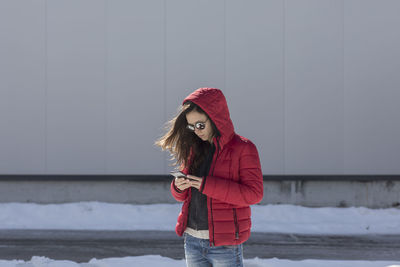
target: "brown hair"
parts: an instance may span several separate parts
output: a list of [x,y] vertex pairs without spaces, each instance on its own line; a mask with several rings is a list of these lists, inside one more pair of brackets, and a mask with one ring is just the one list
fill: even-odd
[[[212,129],[213,137],[219,135],[219,133],[215,125],[207,114],[198,105],[188,100],[184,105],[181,106],[179,112],[174,118],[167,122],[166,127],[167,132],[159,139],[154,143],[162,148],[162,150],[168,150],[171,154],[173,160],[177,160],[171,165],[174,166],[179,165],[181,169],[186,168],[191,161],[189,172],[191,175],[196,170],[197,170],[205,158],[211,148],[211,144],[207,141],[203,141],[193,132],[186,129],[187,124],[186,115],[192,111],[196,111],[207,116],[211,123]],[[191,160],[189,157],[192,150]]]

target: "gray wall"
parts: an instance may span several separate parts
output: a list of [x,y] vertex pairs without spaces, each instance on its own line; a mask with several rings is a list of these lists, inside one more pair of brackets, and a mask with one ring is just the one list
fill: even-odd
[[[177,203],[170,193],[170,181],[151,181],[147,182],[141,181],[68,181],[64,180],[50,181],[6,181],[0,180],[0,203],[18,202],[23,203],[28,202],[48,204],[53,203],[63,203],[85,201],[95,201],[119,203],[144,204],[167,203]],[[356,207],[381,208],[400,207],[400,180],[370,180],[358,181],[349,179],[348,181],[320,180],[264,180],[264,197],[259,204],[288,204],[312,207]]]
[[170,169],[167,153],[162,153],[152,143],[162,132],[163,124],[174,115],[183,98],[196,88],[205,86],[221,88],[226,95],[237,132],[249,138],[258,146],[264,174],[400,174],[400,126],[399,122],[400,76],[400,1],[394,0],[225,0],[196,1],[192,0],[83,0],[0,0],[0,174],[164,174]]

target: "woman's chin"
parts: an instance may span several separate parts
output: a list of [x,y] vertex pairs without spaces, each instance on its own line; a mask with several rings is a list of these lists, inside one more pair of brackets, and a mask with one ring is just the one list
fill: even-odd
[[203,141],[207,141],[207,138],[204,136],[197,136]]

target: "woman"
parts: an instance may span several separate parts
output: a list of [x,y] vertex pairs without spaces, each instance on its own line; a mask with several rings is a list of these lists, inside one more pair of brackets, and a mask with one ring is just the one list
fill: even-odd
[[176,164],[181,166],[181,171],[187,176],[175,178],[171,184],[171,192],[176,201],[183,201],[182,210],[178,217],[176,228],[176,233],[180,236],[184,235],[184,241],[185,255],[187,266],[243,266],[243,252],[242,243],[249,239],[251,226],[250,213],[250,205],[260,202],[263,196],[263,185],[262,174],[258,152],[254,144],[249,140],[236,134],[230,116],[226,100],[221,90],[214,88],[199,88],[184,99],[181,110],[178,115],[169,122],[169,131],[155,143],[165,150],[169,150],[176,160]]

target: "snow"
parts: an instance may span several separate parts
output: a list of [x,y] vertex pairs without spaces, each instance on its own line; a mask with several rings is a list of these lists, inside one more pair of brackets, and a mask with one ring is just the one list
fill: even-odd
[[[90,260],[88,263],[78,263],[70,261],[57,261],[44,257],[34,257],[29,261],[16,260],[8,261],[0,260],[0,266],[3,267],[119,267],[146,266],[169,267],[186,267],[184,260],[175,260],[157,255],[148,255],[146,256],[129,257],[119,258],[111,258],[99,260],[95,259]],[[272,259],[262,259],[257,258],[253,259],[244,259],[244,267],[322,267],[320,266],[329,267],[400,267],[400,265],[395,265],[395,263],[387,261],[338,261],[306,260],[298,261],[282,260],[274,258]]]
[[[92,230],[153,230],[174,231],[177,216],[180,211],[181,204],[162,204],[140,205],[93,202],[80,202],[76,203],[56,204],[16,203],[0,203],[0,229],[49,229]],[[400,234],[400,209],[395,208],[383,209],[370,209],[361,207],[339,208],[312,208],[290,205],[253,205],[252,210],[252,232],[320,234]]]
[[[56,204],[16,203],[0,203],[0,230],[13,229],[108,230],[155,230],[174,231],[176,219],[180,211],[181,204],[163,204],[141,205],[105,203],[99,202],[80,202],[76,203]],[[347,208],[311,208],[289,205],[252,205],[253,232],[297,233],[312,234],[400,234],[400,209],[394,208],[387,209]],[[92,259],[86,263],[78,263],[70,261],[53,260],[45,257],[37,256],[28,261],[18,260],[0,260],[0,267],[119,267],[132,266],[185,267],[185,260],[176,260],[156,255],[146,255],[146,256],[100,259]],[[277,259],[254,259],[244,259],[245,267],[321,267],[400,267],[399,262],[385,261],[353,261],[311,260],[296,261]]]

